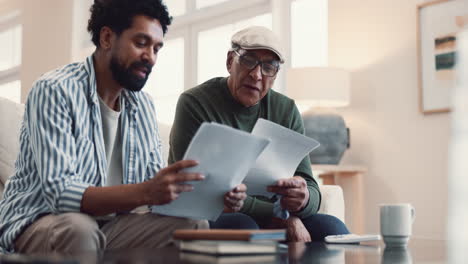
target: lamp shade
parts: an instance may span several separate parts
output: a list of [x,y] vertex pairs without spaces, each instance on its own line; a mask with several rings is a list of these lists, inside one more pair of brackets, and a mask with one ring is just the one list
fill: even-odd
[[286,91],[289,96],[301,105],[306,105],[310,107],[341,107],[349,105],[350,97],[350,73],[342,69],[329,67],[306,67],[302,68],[293,68],[288,71],[287,76],[287,89]]
[[[348,106],[350,99],[350,73],[342,69],[327,67],[307,67],[305,68],[293,68],[288,71],[287,76],[287,95],[296,101],[299,109],[302,105],[303,110],[310,107],[321,108],[337,107]],[[315,109],[315,110],[303,113],[304,128],[306,135],[320,142],[321,146],[309,154],[310,159],[313,164],[339,164],[342,156],[345,151],[349,146],[349,131],[346,127],[343,117],[337,114]]]

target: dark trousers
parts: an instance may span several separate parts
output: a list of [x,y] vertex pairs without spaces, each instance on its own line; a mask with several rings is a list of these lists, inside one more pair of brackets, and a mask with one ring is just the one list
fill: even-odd
[[[304,225],[309,232],[312,240],[315,241],[323,241],[326,236],[331,235],[348,234],[350,233],[345,224],[340,220],[334,216],[323,214],[315,214],[303,219],[301,219]],[[211,229],[259,229],[259,225],[251,217],[241,213],[227,213],[222,215],[214,222],[210,221],[209,224]]]
[[209,221],[209,225],[210,229],[260,229],[258,225],[255,221],[254,219],[247,215],[240,213],[224,213],[220,215],[220,217],[215,221]]

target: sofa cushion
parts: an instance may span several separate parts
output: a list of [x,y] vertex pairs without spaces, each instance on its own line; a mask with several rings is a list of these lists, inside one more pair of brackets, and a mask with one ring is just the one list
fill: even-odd
[[321,185],[320,188],[322,196],[322,201],[318,213],[327,214],[332,215],[340,219],[341,221],[345,222],[345,206],[344,202],[343,191],[341,187],[337,185]]
[[162,145],[163,153],[163,158],[167,164],[168,159],[169,147],[170,134],[171,126],[165,124],[161,122],[158,122],[158,129]]
[[[14,164],[19,148],[19,133],[22,121],[24,110],[24,105],[16,103],[7,99],[0,97],[0,122],[2,129],[0,129],[0,187],[3,187],[5,181],[14,173]],[[4,189],[0,188],[0,192]]]

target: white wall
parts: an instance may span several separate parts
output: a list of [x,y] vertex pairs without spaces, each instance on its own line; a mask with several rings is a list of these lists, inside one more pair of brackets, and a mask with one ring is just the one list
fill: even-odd
[[2,0],[0,0],[0,19],[2,15],[3,16],[10,14],[12,11],[21,9],[22,3],[21,1]]
[[22,26],[22,59],[20,72],[21,88],[21,101],[24,103],[34,81],[41,75],[46,72],[62,65],[70,63],[72,58],[72,40],[73,18],[73,7],[74,1],[84,1],[82,0],[13,0],[0,0],[0,17],[18,11],[20,12],[20,19]]
[[365,199],[365,231],[369,233],[379,232],[379,216],[378,205],[382,203],[392,203],[409,202],[415,206],[417,214],[413,232],[415,236],[445,239],[448,177],[447,173],[450,114],[423,115],[418,110],[418,95],[416,29],[416,7],[421,1],[411,0],[329,0],[329,65],[343,67],[352,71],[352,91],[351,106],[341,111],[351,131],[351,149],[346,152],[342,163],[366,165],[369,170],[364,179]]

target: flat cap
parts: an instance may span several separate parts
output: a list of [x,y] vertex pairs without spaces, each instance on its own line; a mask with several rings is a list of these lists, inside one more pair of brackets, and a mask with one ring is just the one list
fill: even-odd
[[266,49],[271,51],[275,53],[279,58],[281,63],[284,63],[283,51],[279,40],[275,34],[269,29],[265,27],[259,26],[252,26],[239,31],[232,36],[231,41],[234,44],[239,46],[243,49],[247,50],[260,49]]

